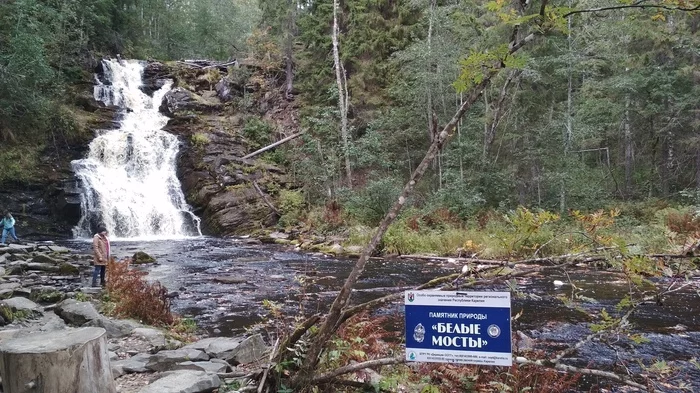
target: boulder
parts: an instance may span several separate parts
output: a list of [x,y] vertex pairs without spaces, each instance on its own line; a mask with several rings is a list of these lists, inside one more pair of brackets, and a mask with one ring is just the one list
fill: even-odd
[[131,332],[131,336],[140,338],[146,341],[153,347],[157,349],[165,348],[166,344],[166,340],[165,336],[163,332],[159,330],[150,328],[136,328]]
[[50,286],[37,286],[31,288],[30,299],[36,302],[45,303],[55,303],[64,300],[65,294],[57,289],[56,287]]
[[36,315],[41,313],[42,309],[39,305],[28,299],[21,297],[16,297],[0,301],[0,307],[7,307],[14,313],[20,312],[26,314],[26,316]]
[[10,244],[3,250],[11,254],[27,254],[34,250],[35,246],[33,245]]
[[65,275],[79,275],[80,271],[78,267],[70,263],[64,263],[66,262],[59,264],[58,270],[60,274]]
[[176,117],[185,115],[189,112],[193,112],[193,111],[209,113],[221,109],[222,105],[219,103],[211,102],[196,94],[181,87],[177,87],[165,94],[163,101],[159,109],[162,112],[171,117]]
[[149,371],[147,365],[151,356],[147,354],[138,354],[129,358],[112,362],[112,367],[117,368],[123,372],[128,373],[144,373]]
[[81,326],[90,321],[103,318],[97,311],[91,303],[87,302],[79,302],[73,299],[67,299],[56,306],[54,312],[69,324],[76,326]]
[[58,272],[59,270],[58,266],[51,264],[43,263],[31,262],[27,264],[27,270],[41,271],[46,272]]
[[205,361],[209,360],[209,356],[202,351],[198,350],[181,348],[182,349],[161,351],[156,354],[151,356],[146,367],[153,371],[166,371],[171,369],[175,364],[187,361]]
[[171,374],[159,379],[147,386],[141,389],[138,393],[204,393],[211,392],[216,389],[221,385],[221,381],[217,375],[199,371],[185,371]]
[[32,258],[33,262],[49,264],[56,265],[60,262],[56,260],[45,254],[40,253],[36,253]]
[[0,373],[4,393],[92,393],[96,392],[107,393],[116,393],[107,351],[106,335],[104,330],[99,328],[82,328],[73,330],[31,334],[0,342]]
[[133,321],[125,320],[115,320],[99,315],[99,316],[83,324],[82,326],[90,326],[101,327],[105,329],[109,338],[118,338],[130,335],[134,329],[140,326],[139,324]]
[[47,247],[53,252],[58,253],[69,253],[70,251],[68,248],[60,246],[52,245]]
[[233,365],[254,363],[264,358],[269,352],[269,348],[265,343],[261,334],[256,334],[245,339],[235,348],[230,351],[231,352],[222,358]]
[[154,263],[156,262],[155,258],[154,258],[148,254],[142,251],[137,251],[132,257],[132,264],[143,264]]
[[233,351],[237,349],[241,344],[243,340],[240,338],[233,338],[217,337],[208,344],[204,351],[211,357],[219,359],[227,359],[232,355]]

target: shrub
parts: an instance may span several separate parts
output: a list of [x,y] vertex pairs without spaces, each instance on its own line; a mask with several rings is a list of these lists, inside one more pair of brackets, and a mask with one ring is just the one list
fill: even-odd
[[147,324],[159,326],[170,325],[176,320],[171,312],[171,305],[167,290],[159,282],[149,283],[143,278],[147,273],[130,269],[130,259],[117,262],[113,257],[107,264],[107,289],[111,301],[115,303],[113,313],[119,316],[138,319]]
[[209,137],[205,134],[203,133],[194,133],[196,134],[192,134],[191,139],[192,144],[197,148],[201,149],[205,147],[210,141]]
[[349,213],[365,225],[376,226],[386,214],[398,197],[401,191],[401,186],[397,180],[389,177],[386,177],[381,179],[369,181],[364,189],[356,190],[346,190],[343,192],[344,206]]
[[285,190],[281,190],[279,196],[279,210],[281,214],[280,221],[280,225],[284,226],[295,225],[301,218],[303,214],[304,200],[303,194],[299,191]]
[[252,117],[247,120],[243,129],[243,134],[249,143],[251,150],[256,150],[269,144],[270,142],[270,136],[272,129],[270,125],[265,121],[256,117]]

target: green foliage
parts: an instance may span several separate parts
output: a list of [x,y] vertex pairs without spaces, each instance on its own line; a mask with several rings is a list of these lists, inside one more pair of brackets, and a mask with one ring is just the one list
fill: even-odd
[[364,188],[360,190],[343,190],[341,198],[343,205],[348,213],[364,224],[372,226],[377,225],[386,214],[396,200],[401,191],[400,181],[390,177],[386,177],[381,179],[369,181]]
[[279,224],[283,226],[295,225],[302,218],[303,212],[303,208],[305,203],[303,194],[299,191],[287,190],[281,190],[279,194],[279,199],[278,208],[282,216],[280,218]]
[[190,140],[191,138],[192,145],[196,147],[194,148],[202,149],[207,145],[209,144],[210,140],[208,136],[206,134],[198,132],[191,135]]
[[272,130],[271,126],[264,120],[256,117],[248,118],[243,129],[243,134],[249,143],[251,150],[252,151],[256,150],[269,144]]
[[23,183],[27,183],[36,179],[36,173],[38,165],[41,147],[43,146],[21,145],[15,146],[7,146],[0,150],[0,184],[6,181],[11,181]]

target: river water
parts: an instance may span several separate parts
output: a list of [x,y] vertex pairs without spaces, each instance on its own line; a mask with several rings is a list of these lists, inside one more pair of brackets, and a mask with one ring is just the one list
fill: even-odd
[[[183,316],[194,318],[199,326],[214,335],[237,335],[267,316],[268,312],[262,305],[265,299],[283,305],[284,312],[309,314],[326,309],[352,268],[354,260],[291,251],[281,246],[246,244],[246,240],[198,237],[188,239],[141,242],[119,241],[113,243],[113,254],[118,257],[132,256],[135,251],[145,251],[157,259],[158,265],[145,267],[151,280],[158,280],[177,296],[173,300],[174,311]],[[584,345],[568,363],[583,367],[616,368],[623,362],[632,372],[644,372],[636,360],[649,364],[661,359],[674,360],[675,378],[690,382],[694,389],[700,392],[700,368],[689,361],[700,356],[700,285],[697,279],[693,285],[668,297],[662,305],[652,304],[642,306],[630,319],[633,324],[632,330],[647,339],[647,343],[635,344],[621,337],[613,346],[598,341]],[[514,296],[512,304],[513,315],[522,311],[522,316],[513,323],[513,331],[520,331],[539,341],[538,348],[553,353],[589,334],[590,317],[579,309],[565,306],[557,297],[572,295],[570,286],[554,287],[553,280],[568,281],[564,273],[555,275],[518,279],[518,286],[521,296]],[[420,261],[379,259],[371,261],[353,293],[353,302],[360,302],[421,284],[432,278],[462,270],[460,265]],[[572,280],[582,290],[577,292],[598,302],[583,303],[582,308],[588,312],[597,312],[604,308],[614,315],[616,305],[628,289],[623,277],[609,272],[574,271],[568,273]],[[394,304],[376,312],[401,315],[402,304]],[[72,241],[69,246],[89,252],[90,244],[83,241]],[[504,285],[479,290],[509,290]],[[668,286],[672,282],[663,279],[657,285]]]

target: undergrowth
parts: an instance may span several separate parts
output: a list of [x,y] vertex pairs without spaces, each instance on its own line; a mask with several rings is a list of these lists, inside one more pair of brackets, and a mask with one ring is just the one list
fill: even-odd
[[107,289],[110,301],[115,305],[111,313],[117,316],[137,319],[147,324],[157,326],[170,326],[177,320],[171,311],[171,304],[167,289],[158,282],[149,283],[144,277],[147,273],[136,270],[130,268],[129,258],[119,262],[112,258],[107,265]]
[[[647,253],[681,252],[700,240],[700,219],[691,208],[666,208],[650,215],[637,212],[638,216],[627,216],[618,208],[590,212],[570,211],[564,216],[546,211],[537,211],[521,207],[503,214],[494,211],[482,212],[466,222],[443,208],[427,212],[410,209],[390,226],[380,245],[382,253],[403,255],[414,254],[502,259],[513,259],[550,256],[581,252],[601,247],[616,247],[626,253],[638,254]],[[346,219],[344,223],[345,246],[364,246],[374,232],[374,228],[362,225]],[[642,225],[637,217],[643,217],[648,220]],[[314,228],[325,228],[324,224],[318,223]],[[335,229],[334,234],[342,231]]]

